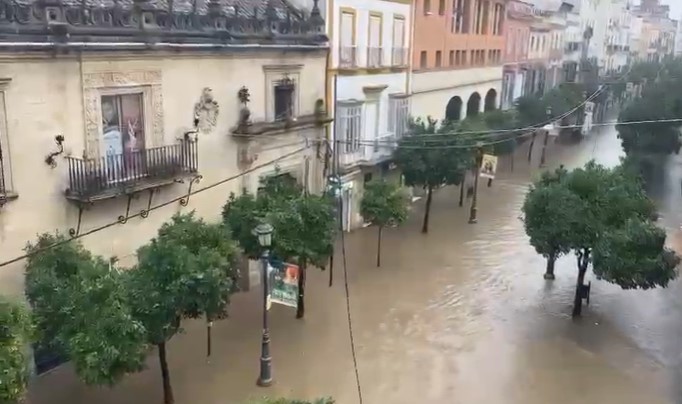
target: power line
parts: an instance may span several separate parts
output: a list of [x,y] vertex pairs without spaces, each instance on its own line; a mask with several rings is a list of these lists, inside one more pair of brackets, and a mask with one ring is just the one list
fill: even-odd
[[[498,144],[533,135],[532,131],[512,137],[493,141],[479,142],[469,145],[449,145],[453,139],[423,140],[418,139],[423,135],[416,136],[412,139],[409,136],[403,139],[409,140],[414,140],[415,145],[402,144],[397,141],[381,141],[383,140],[369,141],[363,140],[354,142],[350,141],[336,141],[343,144],[349,144],[365,146],[370,146],[390,148],[417,149],[447,149],[470,148]],[[622,122],[614,121],[592,124],[593,127],[601,126],[622,125],[626,126],[629,125],[659,123],[682,123],[682,118],[676,118],[674,119],[646,120],[638,121],[630,121]],[[559,129],[582,128],[582,125],[560,125],[552,128]],[[419,142],[427,142],[431,144],[437,144],[432,147],[416,145]],[[465,140],[477,140],[475,138]],[[452,135],[456,138],[457,134]],[[443,146],[436,146],[439,144]]]
[[[189,196],[195,195],[239,178],[252,172],[284,160],[309,148],[311,146],[306,146],[262,164],[250,168],[234,176],[228,177],[199,189],[194,190],[188,193],[154,206],[150,207],[149,212],[153,211],[177,202]],[[104,230],[114,226],[122,224],[118,221],[114,221],[100,226],[79,234],[68,239],[51,244],[44,247],[0,263],[0,268],[4,267],[47,250]],[[129,219],[141,216],[142,212],[128,216]]]

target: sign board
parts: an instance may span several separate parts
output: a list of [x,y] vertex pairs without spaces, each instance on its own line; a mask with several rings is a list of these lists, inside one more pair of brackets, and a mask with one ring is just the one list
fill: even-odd
[[300,275],[300,269],[297,265],[286,263],[276,263],[274,262],[268,265],[269,285],[269,300],[274,303],[296,308],[298,301],[298,283]]
[[495,177],[496,170],[497,164],[497,156],[486,154],[484,154],[481,162],[480,173],[480,177],[492,179],[496,178]]
[[628,82],[626,85],[626,91],[628,92],[632,92],[634,89],[634,84],[632,82]]

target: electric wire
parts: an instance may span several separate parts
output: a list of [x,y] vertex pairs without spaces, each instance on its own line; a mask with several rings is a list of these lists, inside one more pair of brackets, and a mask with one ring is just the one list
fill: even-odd
[[[442,139],[437,141],[431,140],[427,140],[422,142],[430,142],[432,146],[421,146],[415,144],[423,143],[418,139],[422,136],[415,136],[415,139],[404,138],[405,140],[403,144],[398,141],[384,141],[380,140],[372,141],[336,141],[342,144],[348,144],[364,146],[371,146],[389,148],[418,149],[465,149],[502,143],[521,138],[531,136],[534,132],[526,132],[513,137],[493,141],[479,142],[468,145],[449,145],[453,139]],[[682,123],[682,118],[676,118],[674,119],[644,120],[640,121],[630,121],[622,122],[614,121],[599,123],[593,123],[592,127],[619,125],[623,126],[640,124],[663,123]],[[560,129],[581,128],[583,125],[561,125],[552,127],[555,129]],[[406,144],[413,140],[415,145]],[[468,140],[478,140],[475,138]]]
[[[342,195],[339,195],[339,202],[340,212],[339,216],[340,222],[340,233],[342,252],[342,260],[344,280],[344,285],[346,305],[347,318],[352,357],[356,382],[359,404],[363,404],[363,398],[356,351],[355,344],[351,308],[349,287],[346,252],[345,237],[345,232],[343,227],[342,216],[343,206]],[[340,148],[337,143],[335,154],[336,154],[336,172],[337,178],[340,173],[340,165],[339,152]]]
[[[281,161],[300,153],[311,147],[308,145],[269,161],[245,170],[238,174],[226,178],[167,201],[150,207],[149,212],[153,211],[177,202],[189,196],[195,195],[208,190],[232,181],[250,173]],[[69,238],[46,246],[5,261],[0,262],[0,268],[1,268],[40,253],[47,250],[96,233],[117,225],[123,224],[117,220],[91,229]],[[129,219],[141,216],[143,212],[139,212],[128,216]]]

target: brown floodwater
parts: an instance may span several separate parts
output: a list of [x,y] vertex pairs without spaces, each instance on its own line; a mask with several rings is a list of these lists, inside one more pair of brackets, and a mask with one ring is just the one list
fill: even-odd
[[[371,228],[348,234],[346,242],[353,326],[364,403],[415,404],[537,404],[602,403],[629,404],[682,403],[682,296],[680,282],[674,282],[667,290],[627,291],[592,278],[592,300],[579,321],[570,317],[576,274],[574,256],[563,257],[557,264],[557,279],[552,282],[543,280],[544,262],[528,244],[519,215],[523,198],[531,178],[538,175],[539,147],[535,153],[532,167],[526,162],[527,144],[518,151],[514,173],[509,172],[509,160],[500,161],[502,171],[491,188],[480,187],[479,220],[474,226],[467,223],[468,207],[457,207],[458,189],[442,188],[434,198],[429,235],[419,234],[424,200],[415,203],[410,220],[402,228],[385,230],[382,268],[375,268],[376,230]],[[275,384],[267,389],[256,387],[260,345],[260,294],[257,290],[234,297],[230,317],[214,326],[212,358],[206,361],[205,326],[200,322],[186,322],[186,330],[169,343],[171,374],[177,404],[241,404],[247,399],[265,395],[307,398],[333,395],[339,404],[358,404],[346,313],[342,273],[337,264],[334,287],[327,287],[328,272],[311,271],[309,277],[306,320],[294,320],[294,310],[275,306],[271,312],[272,350]],[[67,365],[34,381],[29,398],[31,404],[66,403],[78,404],[161,403],[161,384],[156,356],[151,355],[148,370],[128,378],[115,388],[88,388],[78,381]],[[575,167],[593,158],[606,165],[618,164],[620,145],[613,128],[607,127],[578,143],[552,142],[548,149],[548,165]],[[680,243],[682,162],[673,159],[667,178],[658,196],[663,210],[662,222],[670,231],[671,239]]]

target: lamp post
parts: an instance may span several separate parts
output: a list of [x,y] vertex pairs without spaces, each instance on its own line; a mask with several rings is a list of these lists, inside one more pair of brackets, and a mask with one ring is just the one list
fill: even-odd
[[[546,150],[548,142],[549,134],[549,129],[547,126],[545,129],[545,135],[543,143],[543,148],[542,150],[540,163],[539,167],[541,168],[545,166],[546,156]],[[551,120],[552,116],[552,110],[551,106],[548,106],[546,110],[547,117],[549,122],[548,126],[552,124]]]
[[469,223],[472,224],[477,223],[477,201],[478,187],[481,167],[483,156],[483,147],[479,141],[477,145],[476,158],[476,168],[474,180],[474,188],[472,202],[470,210],[470,214]]
[[268,316],[269,302],[269,278],[268,269],[269,247],[271,247],[273,227],[269,224],[263,223],[254,228],[254,234],[257,236],[259,244],[263,249],[261,257],[262,265],[263,293],[263,318],[262,344],[260,362],[260,374],[256,384],[262,387],[269,387],[272,383],[272,359],[270,353],[270,341]]

